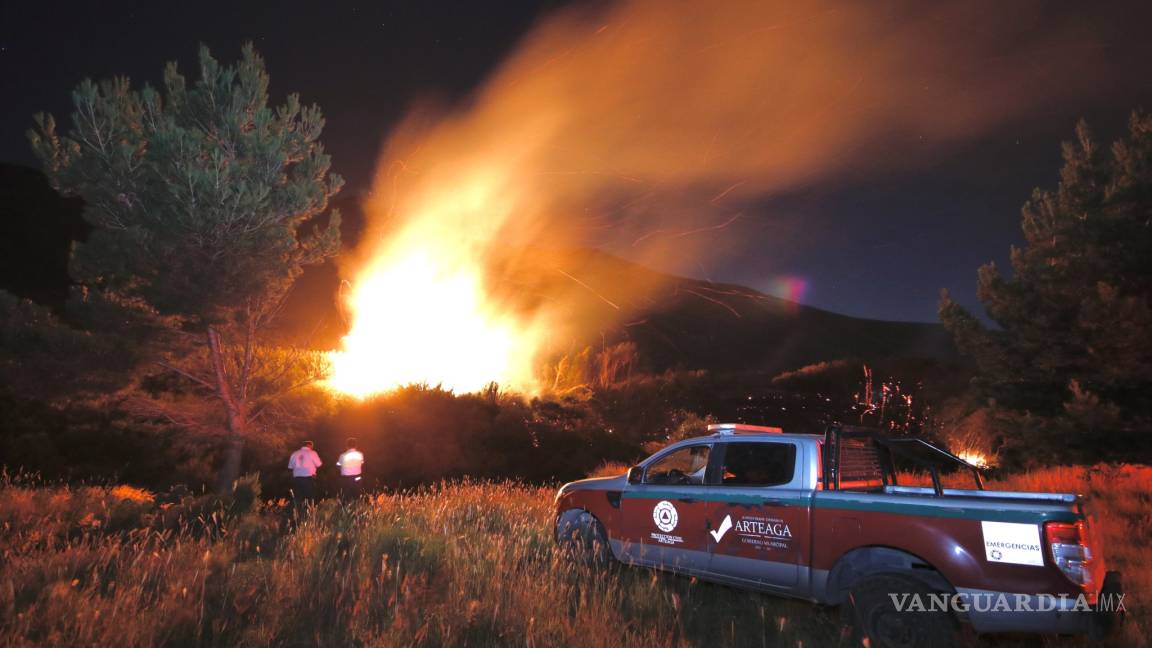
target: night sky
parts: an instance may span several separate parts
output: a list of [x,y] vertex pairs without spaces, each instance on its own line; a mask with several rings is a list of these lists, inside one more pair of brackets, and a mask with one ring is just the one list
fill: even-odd
[[[1084,116],[1103,140],[1119,135],[1132,108],[1152,106],[1152,42],[1146,30],[1152,19],[1151,3],[1050,3],[1043,6],[1055,19],[1080,10],[1094,37],[1085,45],[1102,52],[1109,65],[1087,92],[1039,107],[973,140],[933,151],[914,165],[887,164],[885,157],[913,150],[917,142],[890,140],[861,158],[876,161],[757,202],[737,224],[749,245],[735,252],[720,248],[700,259],[696,277],[739,283],[777,294],[787,284],[804,303],[838,312],[878,319],[934,321],[939,290],[947,287],[962,303],[975,304],[976,267],[992,259],[1006,268],[1009,245],[1020,243],[1019,210],[1035,186],[1053,186],[1060,164],[1060,142],[1070,137],[1076,121]],[[69,93],[81,79],[126,75],[136,81],[157,81],[165,61],[178,60],[186,73],[193,69],[198,44],[204,42],[225,62],[237,58],[241,44],[251,39],[267,61],[275,99],[292,90],[322,107],[329,123],[323,140],[334,161],[334,169],[349,181],[346,191],[357,193],[368,189],[382,141],[414,101],[464,102],[540,17],[567,3],[517,1],[444,3],[436,2],[114,2],[62,4],[9,0],[0,9],[0,161],[35,166],[24,134],[34,113],[47,110],[63,121],[70,112]],[[1003,66],[1005,61],[987,60],[972,65]],[[1031,29],[1045,29],[1044,14]]]

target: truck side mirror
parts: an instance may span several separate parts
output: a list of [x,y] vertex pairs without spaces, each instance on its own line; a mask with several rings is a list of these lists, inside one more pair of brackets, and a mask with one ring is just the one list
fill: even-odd
[[633,466],[628,469],[627,476],[627,482],[630,484],[640,484],[643,480],[643,469],[639,466]]

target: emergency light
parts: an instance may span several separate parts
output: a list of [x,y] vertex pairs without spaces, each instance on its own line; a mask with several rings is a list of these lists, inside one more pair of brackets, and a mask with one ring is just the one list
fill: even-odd
[[749,434],[768,433],[783,433],[782,427],[775,427],[733,423],[721,423],[707,425],[707,430],[712,433],[719,435]]

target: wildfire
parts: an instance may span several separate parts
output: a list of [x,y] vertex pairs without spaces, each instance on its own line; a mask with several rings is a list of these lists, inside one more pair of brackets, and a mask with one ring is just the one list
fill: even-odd
[[[345,302],[352,328],[332,359],[331,388],[360,397],[417,382],[470,392],[491,382],[532,391],[534,366],[548,351],[596,338],[625,314],[624,302],[650,288],[611,276],[595,285],[553,263],[541,271],[540,257],[516,258],[520,251],[582,246],[624,252],[629,260],[674,274],[695,268],[701,250],[735,252],[749,233],[740,206],[751,199],[800,187],[841,171],[859,155],[875,167],[877,139],[891,131],[944,145],[981,133],[1056,90],[1036,87],[1033,66],[972,67],[971,61],[1062,50],[1012,30],[956,29],[986,12],[931,5],[911,18],[865,3],[739,1],[708,3],[625,0],[557,11],[540,22],[476,92],[447,112],[418,105],[386,142],[367,214],[367,228],[353,259],[343,258],[341,269],[353,284]],[[562,277],[578,289],[568,295],[539,283],[513,307],[504,300],[533,275]],[[593,292],[612,309],[596,318],[571,306]],[[803,285],[788,281],[781,294],[799,298]],[[974,85],[1000,92],[1006,99],[968,92]],[[922,44],[942,39],[951,45],[926,53]],[[955,40],[955,33],[980,33],[981,39]],[[1055,70],[1072,63],[1045,57]],[[904,148],[890,159],[909,159]]]
[[346,303],[353,315],[353,327],[343,341],[342,350],[331,355],[332,372],[327,385],[340,392],[361,398],[406,384],[423,383],[461,392],[477,391],[492,382],[522,388],[532,385],[532,351],[523,347],[529,333],[521,322],[496,310],[487,298],[481,281],[483,275],[475,260],[432,247],[395,250],[379,259],[361,275]]

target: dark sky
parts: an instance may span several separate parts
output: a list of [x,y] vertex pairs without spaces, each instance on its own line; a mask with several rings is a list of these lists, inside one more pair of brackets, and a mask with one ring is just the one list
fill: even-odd
[[[447,102],[465,100],[540,16],[566,3],[501,0],[497,2],[179,2],[50,3],[7,0],[0,9],[0,161],[34,165],[24,134],[35,112],[45,110],[62,119],[69,113],[69,91],[82,79],[125,75],[137,81],[157,81],[164,62],[178,59],[186,71],[192,69],[198,43],[207,43],[222,60],[234,59],[243,41],[252,40],[267,60],[275,97],[292,90],[321,105],[328,120],[324,142],[353,193],[367,188],[383,138],[413,102],[430,96]],[[947,287],[964,303],[975,304],[975,268],[992,259],[1005,266],[1010,244],[1019,243],[1019,209],[1035,186],[1053,186],[1060,164],[1060,141],[1070,137],[1076,120],[1084,116],[1104,139],[1119,135],[1132,108],[1152,106],[1150,3],[1051,2],[1051,13],[1083,12],[1110,64],[1109,79],[1078,98],[1040,107],[974,141],[934,152],[914,166],[882,164],[886,150],[876,150],[878,172],[866,167],[759,203],[740,221],[741,232],[752,243],[734,255],[721,250],[702,258],[696,276],[776,291],[781,283],[804,286],[803,303],[870,318],[934,321],[938,290]],[[890,152],[907,151],[908,142],[896,142]]]

